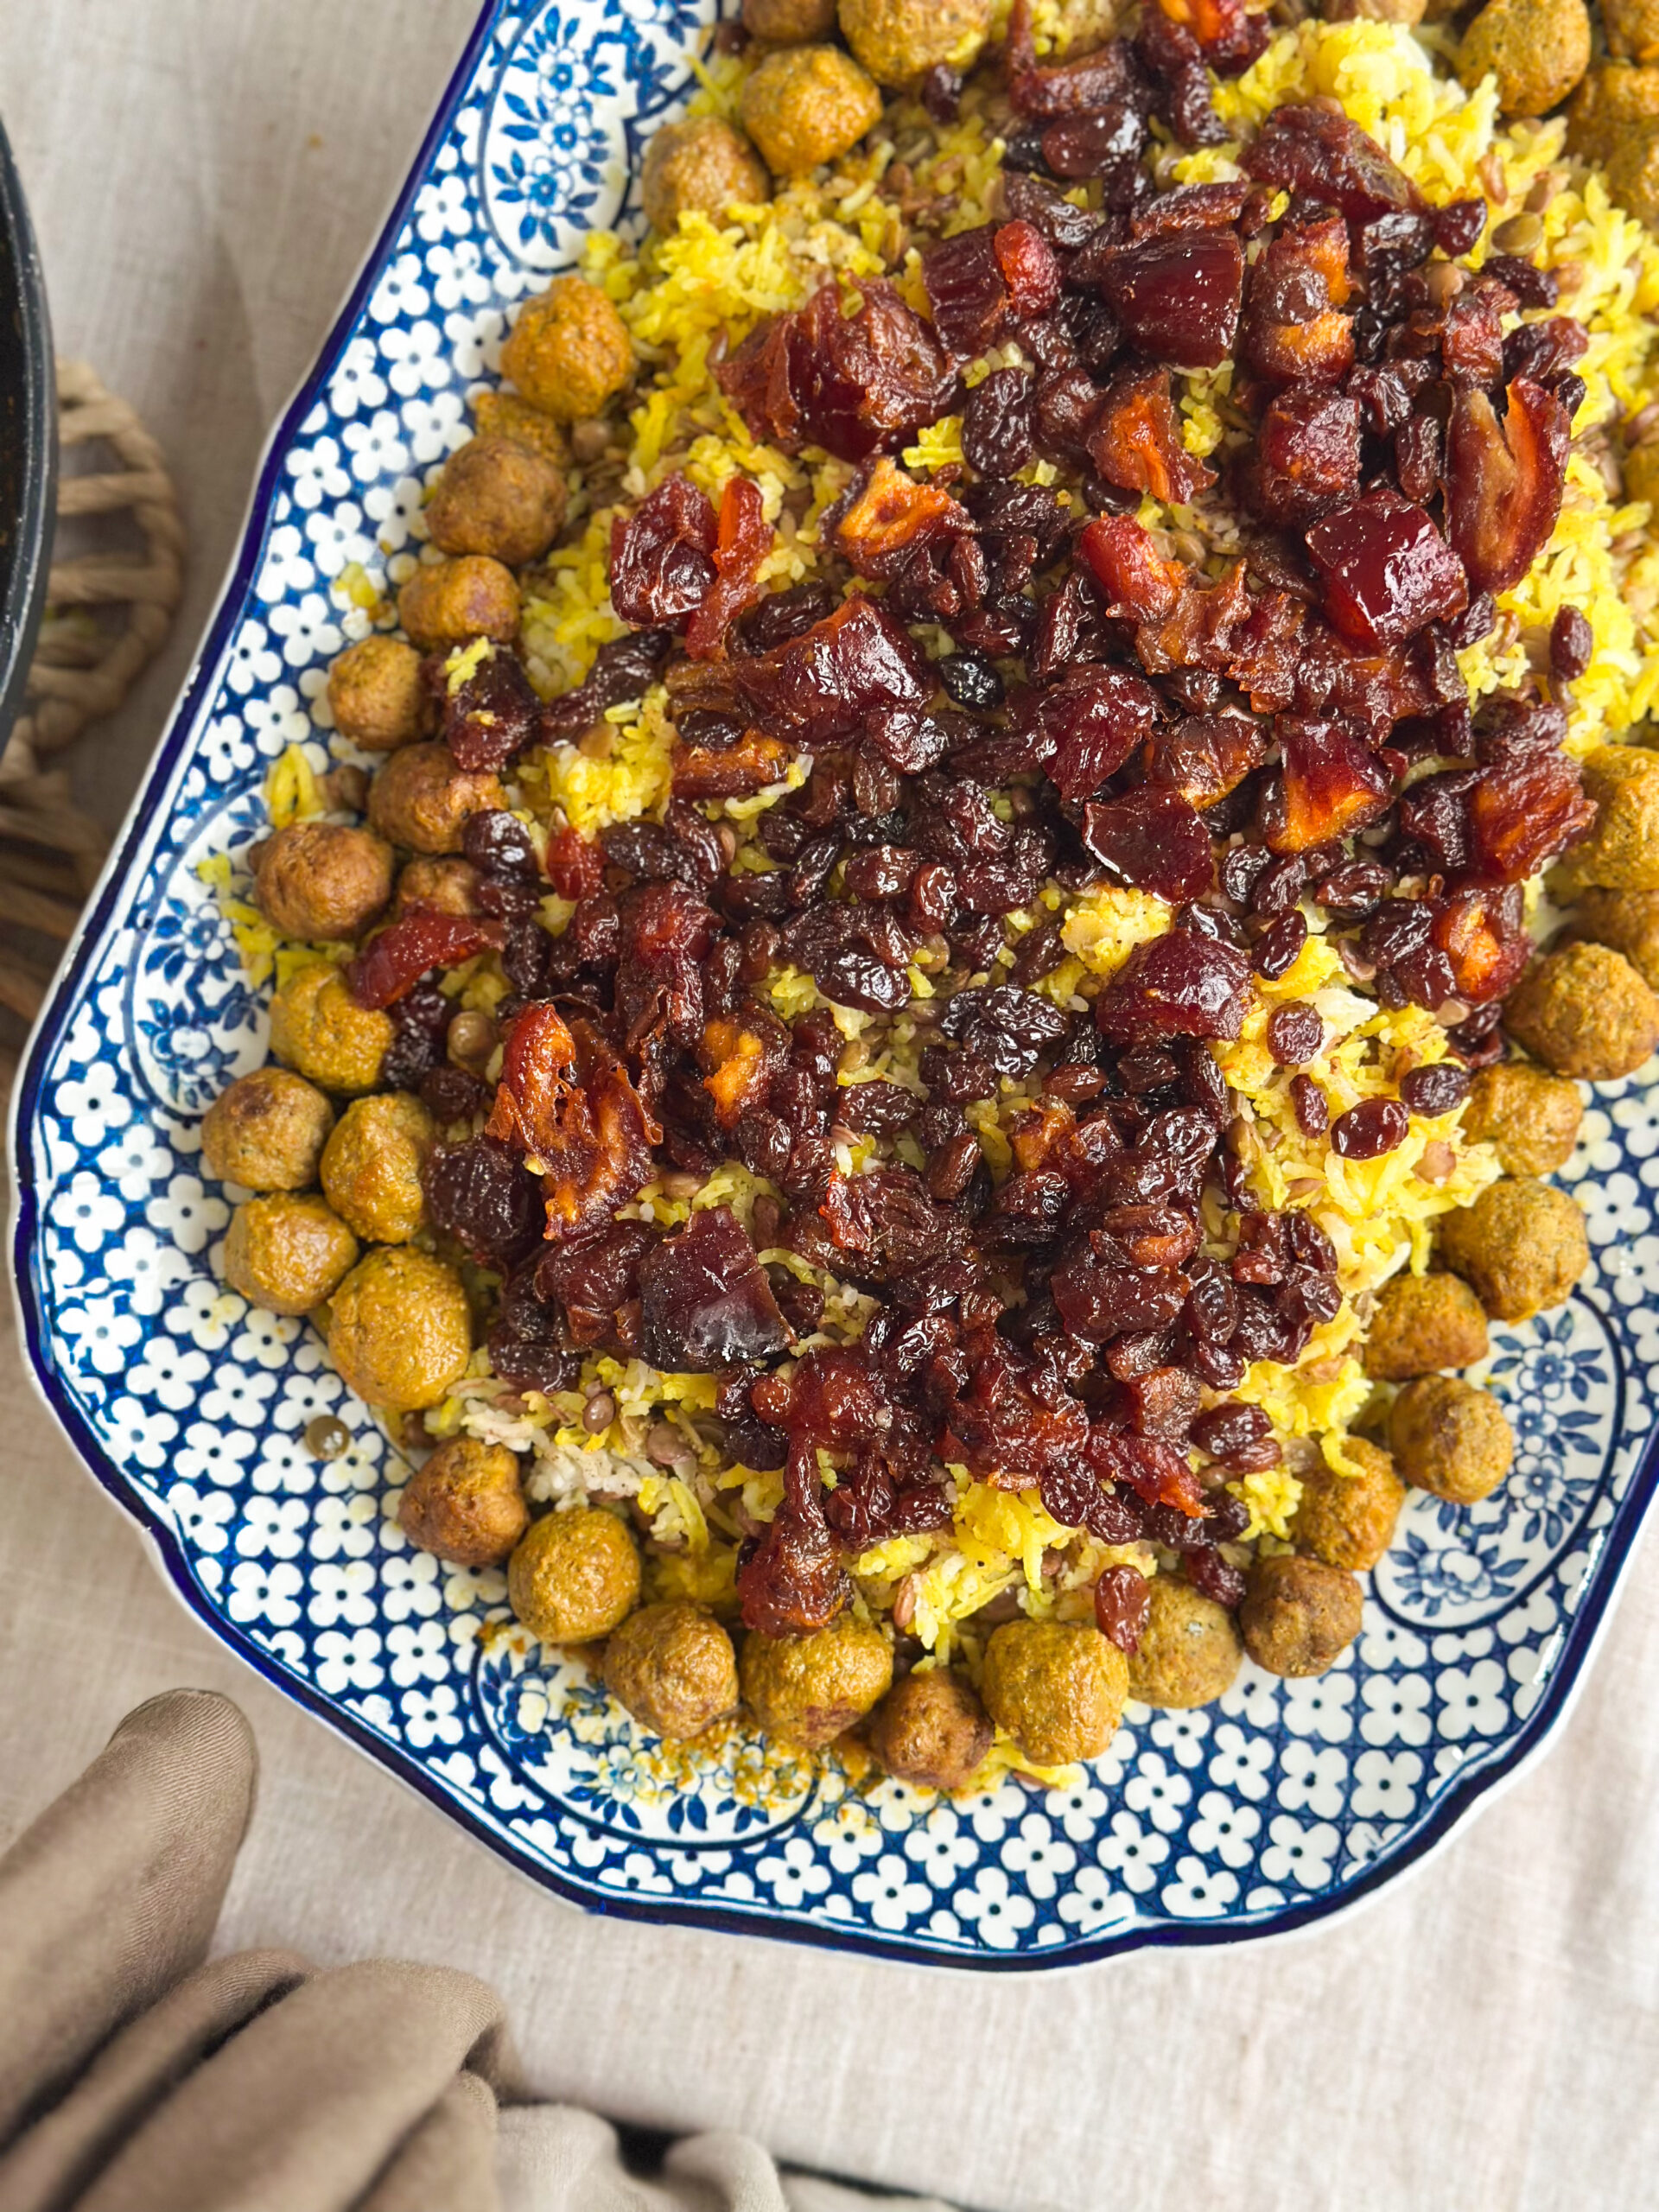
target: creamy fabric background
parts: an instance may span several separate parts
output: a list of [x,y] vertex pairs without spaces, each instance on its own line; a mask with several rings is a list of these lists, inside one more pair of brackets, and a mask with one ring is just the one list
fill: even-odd
[[[543,1897],[234,1664],[162,1590],[132,1530],[86,1479],[29,1394],[10,1342],[1,1349],[0,1843],[78,1771],[138,1699],[181,1682],[223,1687],[245,1706],[262,1748],[260,1800],[221,1922],[219,1946],[290,1945],[326,1963],[382,1951],[465,1967],[502,1991],[534,2087],[649,2125],[749,2130],[788,2159],[991,2207],[1323,2212],[1577,2212],[1649,2202],[1659,2146],[1659,1555],[1647,1548],[1573,1721],[1550,1757],[1419,1875],[1343,1926],[1284,1944],[1134,1960],[1077,1974],[969,1980],[760,1943],[587,1918]],[[474,14],[471,0],[9,0],[0,10],[0,101],[41,228],[60,348],[91,359],[162,437],[181,483],[194,555],[174,648],[95,747],[87,792],[114,819],[152,746],[218,589],[266,428],[306,366],[411,154]]]

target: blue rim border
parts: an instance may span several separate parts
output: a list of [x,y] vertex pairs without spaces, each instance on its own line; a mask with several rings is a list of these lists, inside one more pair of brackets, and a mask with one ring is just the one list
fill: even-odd
[[[1337,1890],[1236,1922],[1134,1929],[1024,1955],[943,1953],[910,1939],[881,1941],[760,1910],[679,1904],[587,1889],[517,1848],[435,1784],[424,1767],[283,1667],[208,1603],[170,1529],[131,1490],[59,1382],[43,1332],[34,1265],[38,1211],[19,1136],[37,1110],[42,1073],[131,864],[156,823],[156,803],[181,760],[256,574],[283,457],[352,332],[508,1],[486,0],[401,188],[311,368],[266,442],[238,550],[202,645],[95,893],[33,1030],[14,1092],[7,1130],[14,1190],[10,1260],[31,1382],[90,1474],[146,1535],[175,1593],[210,1633],[252,1670],[467,1832],[515,1872],[582,1910],[613,1918],[765,1936],[883,1961],[1007,1976],[1073,1968],[1146,1948],[1215,1948],[1303,1931],[1359,1905],[1425,1860],[1466,1815],[1536,1756],[1568,1711],[1618,1595],[1659,1481],[1659,1430],[1649,1439],[1614,1514],[1546,1691],[1503,1754],[1453,1784],[1415,1835]],[[1609,1326],[1623,1389],[1624,1358]]]

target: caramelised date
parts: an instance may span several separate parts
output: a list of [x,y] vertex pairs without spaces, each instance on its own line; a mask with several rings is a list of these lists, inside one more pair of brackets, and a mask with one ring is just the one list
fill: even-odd
[[1446,440],[1446,506],[1448,535],[1475,590],[1496,593],[1510,588],[1522,579],[1554,530],[1560,505],[1571,431],[1567,413],[1559,399],[1529,378],[1517,377],[1507,387],[1505,414],[1500,421],[1484,391],[1460,390],[1454,398]]
[[495,646],[461,683],[444,686],[442,736],[459,766],[467,770],[499,769],[541,734],[543,706],[516,656]]
[[1087,804],[1084,810],[1083,843],[1116,878],[1174,904],[1199,897],[1215,880],[1211,840],[1201,817],[1185,798],[1173,791],[1145,786],[1114,802]]
[[1307,550],[1319,575],[1325,607],[1338,630],[1374,650],[1410,639],[1430,622],[1458,614],[1468,602],[1468,581],[1461,558],[1446,543],[1425,510],[1381,487],[1334,511],[1308,531]]
[[861,461],[877,451],[893,451],[906,435],[947,412],[957,385],[956,371],[930,324],[912,310],[889,283],[867,277],[859,284],[861,305],[852,315],[843,315],[839,290],[833,279],[823,283],[802,310],[762,321],[716,370],[716,379],[755,436],[779,442],[787,452],[815,442],[842,460]]
[[1096,1019],[1104,1036],[1123,1044],[1182,1036],[1236,1039],[1241,1033],[1251,988],[1248,958],[1236,948],[1191,932],[1173,931],[1140,947],[1096,999]]
[[1414,185],[1367,133],[1341,112],[1315,104],[1283,105],[1274,110],[1241,157],[1241,164],[1250,177],[1338,207],[1349,222],[1363,224],[1398,210],[1422,213],[1424,201]]
[[1345,727],[1332,718],[1281,715],[1274,723],[1281,750],[1281,780],[1266,822],[1268,844],[1276,854],[1301,854],[1370,823],[1385,811],[1392,793],[1392,780],[1385,766]]
[[1059,681],[1018,709],[1020,718],[1034,740],[1035,759],[1046,762],[1050,779],[1068,800],[1090,797],[1127,761],[1136,746],[1148,737],[1160,718],[1160,702],[1154,690],[1140,675],[1112,666],[1083,665],[1066,671]]
[[1138,368],[1122,371],[1109,383],[1090,423],[1085,442],[1087,454],[1103,482],[1126,492],[1145,493],[1167,504],[1184,505],[1215,481],[1214,473],[1185,452],[1180,419],[1172,399],[1167,370]]
[[755,720],[766,730],[816,750],[860,732],[869,715],[893,708],[925,708],[933,689],[922,657],[903,626],[883,607],[861,594],[853,594],[828,618],[772,651],[732,662],[732,674]]
[[737,1363],[775,1357],[787,1347],[789,1335],[769,1283],[750,1243],[728,1207],[718,1206],[694,1212],[684,1230],[658,1243],[643,1257],[639,1268],[642,1352],[648,1363],[664,1372],[712,1372]]
[[1318,384],[1300,384],[1275,395],[1264,411],[1258,427],[1255,461],[1245,475],[1249,503],[1264,519],[1281,528],[1310,521],[1357,491],[1360,468],[1359,412],[1356,399]]
[[1205,229],[1154,238],[1115,250],[1101,268],[1098,283],[1129,342],[1152,359],[1185,369],[1216,367],[1229,355],[1237,328],[1244,266],[1242,245],[1231,229]]
[[715,582],[715,512],[709,499],[682,474],[667,478],[628,516],[619,514],[613,524],[610,550],[610,583],[613,608],[622,620],[640,626],[679,624],[701,605]]

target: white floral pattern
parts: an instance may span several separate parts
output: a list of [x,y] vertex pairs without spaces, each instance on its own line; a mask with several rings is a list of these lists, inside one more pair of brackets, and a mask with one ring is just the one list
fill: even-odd
[[[1653,1485],[1643,1459],[1659,1343],[1659,1090],[1634,1080],[1602,1089],[1567,1180],[1585,1198],[1598,1263],[1564,1313],[1499,1335],[1494,1370],[1520,1440],[1516,1477],[1496,1497],[1463,1514],[1419,1497],[1369,1595],[1361,1640],[1327,1677],[1281,1684],[1248,1667],[1218,1706],[1194,1714],[1130,1710],[1109,1753],[1069,1788],[1002,1787],[958,1803],[781,1759],[741,1732],[677,1769],[569,1663],[550,1664],[510,1622],[501,1575],[448,1571],[410,1548],[391,1516],[408,1469],[303,1325],[253,1312],[222,1282],[226,1200],[199,1173],[198,1115],[228,1077],[264,1057],[264,1016],[198,864],[253,842],[268,764],[290,742],[327,760],[326,661],[364,620],[331,585],[355,561],[378,583],[421,538],[422,475],[464,435],[464,391],[492,371],[516,305],[592,220],[615,213],[641,129],[686,83],[685,45],[707,0],[565,0],[565,5],[487,10],[419,173],[314,378],[278,434],[225,607],[19,1083],[20,1221],[16,1255],[30,1357],[49,1402],[100,1481],[158,1537],[168,1573],[225,1640],[519,1866],[578,1901],[967,1965],[1065,1963],[1148,1942],[1205,1940],[1288,1926],[1331,1910],[1412,1859],[1541,1736],[1579,1672]],[[320,1459],[307,1433],[325,1413],[344,1426],[346,1448]]]

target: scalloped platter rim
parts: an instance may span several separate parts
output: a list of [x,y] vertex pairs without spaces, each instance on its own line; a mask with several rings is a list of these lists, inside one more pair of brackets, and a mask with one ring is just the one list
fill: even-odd
[[[465,391],[494,370],[507,308],[574,257],[585,228],[632,213],[631,175],[645,130],[690,88],[686,49],[713,18],[711,0],[577,0],[563,8],[491,3],[481,14],[386,226],[260,466],[245,534],[203,648],[31,1040],[12,1103],[14,1274],[32,1380],[91,1472],[144,1531],[171,1586],[226,1646],[533,1880],[591,1910],[764,1934],[949,1967],[1014,1971],[1075,1965],[1147,1945],[1231,1942],[1310,1928],[1412,1868],[1560,1724],[1606,1618],[1656,1484],[1647,1378],[1659,1356],[1659,1086],[1633,1079],[1599,1089],[1567,1179],[1586,1206],[1596,1261],[1568,1307],[1497,1336],[1492,1378],[1517,1428],[1517,1471],[1497,1497],[1465,1512],[1417,1496],[1368,1594],[1362,1638],[1327,1676],[1281,1683],[1249,1667],[1220,1704],[1193,1713],[1130,1712],[1109,1755],[1069,1790],[1004,1784],[965,1802],[782,1764],[739,1731],[691,1759],[671,1760],[568,1665],[546,1663],[505,1614],[500,1577],[448,1572],[409,1548],[386,1510],[404,1470],[385,1435],[328,1368],[314,1332],[247,1309],[216,1270],[228,1208],[195,1173],[199,1113],[227,1077],[264,1058],[264,1016],[199,864],[254,837],[268,764],[290,741],[327,750],[315,706],[342,635],[329,586],[352,560],[383,577],[432,470],[461,438]],[[350,1448],[319,1464],[302,1433],[319,1412],[345,1422]]]

